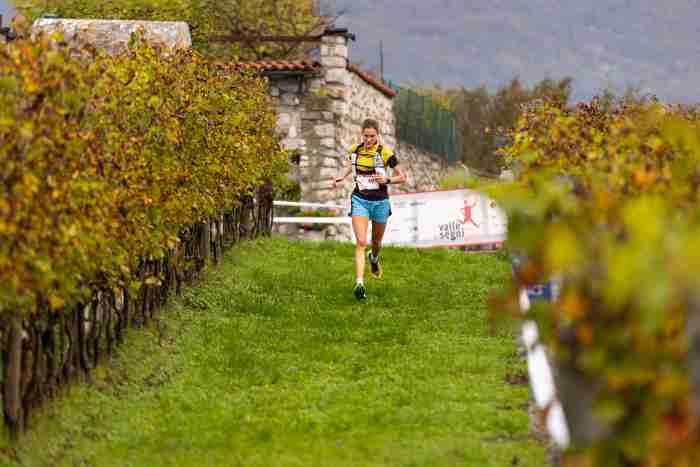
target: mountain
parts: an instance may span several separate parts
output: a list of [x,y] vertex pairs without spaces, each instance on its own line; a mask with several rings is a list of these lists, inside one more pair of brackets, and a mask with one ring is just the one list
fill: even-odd
[[518,75],[525,84],[548,78],[574,77],[574,100],[587,99],[607,88],[620,93],[628,86],[634,86],[644,93],[654,94],[666,102],[700,102],[700,22],[698,18],[700,0],[514,0],[337,0],[325,2],[326,11],[340,14],[338,25],[347,27],[357,35],[357,41],[351,45],[351,60],[362,62],[366,68],[378,70],[380,39],[384,50],[384,77],[396,82],[437,83],[444,87],[463,86],[469,88],[484,84],[492,90]]
[[[384,43],[384,78],[401,83],[439,84],[445,87],[463,86],[471,88],[484,84],[492,90],[518,75],[524,83],[532,83],[547,77],[556,79],[573,76],[574,100],[587,99],[607,88],[620,93],[629,85],[669,102],[700,103],[700,22],[698,18],[700,0],[321,0],[325,13],[341,13],[337,24],[348,28],[357,35],[357,41],[351,45],[351,59],[363,63],[365,68],[379,71],[379,41]],[[7,26],[12,11],[9,0],[0,0],[0,11]]]

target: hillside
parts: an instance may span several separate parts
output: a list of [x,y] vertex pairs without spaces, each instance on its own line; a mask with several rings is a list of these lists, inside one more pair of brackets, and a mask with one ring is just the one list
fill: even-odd
[[622,91],[627,84],[639,86],[642,92],[651,92],[666,100],[700,103],[697,83],[700,79],[700,44],[697,40],[698,30],[697,16],[700,0],[633,1],[629,0],[583,0],[576,2],[562,2],[555,0],[497,0],[486,2],[464,2],[460,0],[404,0],[377,2],[366,0],[326,0],[342,15],[340,22],[358,34],[358,40],[352,47],[352,59],[363,61],[368,67],[378,69],[380,40],[384,40],[385,58],[385,76],[390,80],[472,87],[484,84],[493,89],[517,75],[530,84],[548,76],[557,79],[567,76],[574,77],[574,100],[586,99],[605,88]]

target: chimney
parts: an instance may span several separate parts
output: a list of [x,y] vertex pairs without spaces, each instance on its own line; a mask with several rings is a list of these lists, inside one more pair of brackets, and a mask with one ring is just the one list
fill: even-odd
[[341,68],[346,70],[348,63],[349,52],[348,49],[348,40],[355,40],[355,35],[348,32],[347,28],[341,28],[329,27],[324,32],[321,39],[320,57],[320,61],[323,67],[329,70]]

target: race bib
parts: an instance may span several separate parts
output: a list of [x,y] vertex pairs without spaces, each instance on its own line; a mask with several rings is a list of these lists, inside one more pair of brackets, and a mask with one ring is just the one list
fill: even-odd
[[379,184],[372,180],[373,175],[358,175],[356,179],[359,190],[379,190]]

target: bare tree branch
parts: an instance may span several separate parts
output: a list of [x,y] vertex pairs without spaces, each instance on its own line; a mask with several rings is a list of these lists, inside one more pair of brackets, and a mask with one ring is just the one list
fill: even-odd
[[[321,16],[316,4],[309,0],[305,6],[300,7],[297,0],[211,0],[211,10],[215,15],[216,27],[208,39],[210,43],[229,44],[238,44],[238,49],[242,49],[251,58],[259,59],[272,57],[279,58],[288,58],[298,53],[303,43],[319,41],[323,29],[337,20],[338,17]],[[231,50],[237,50],[234,45]]]

